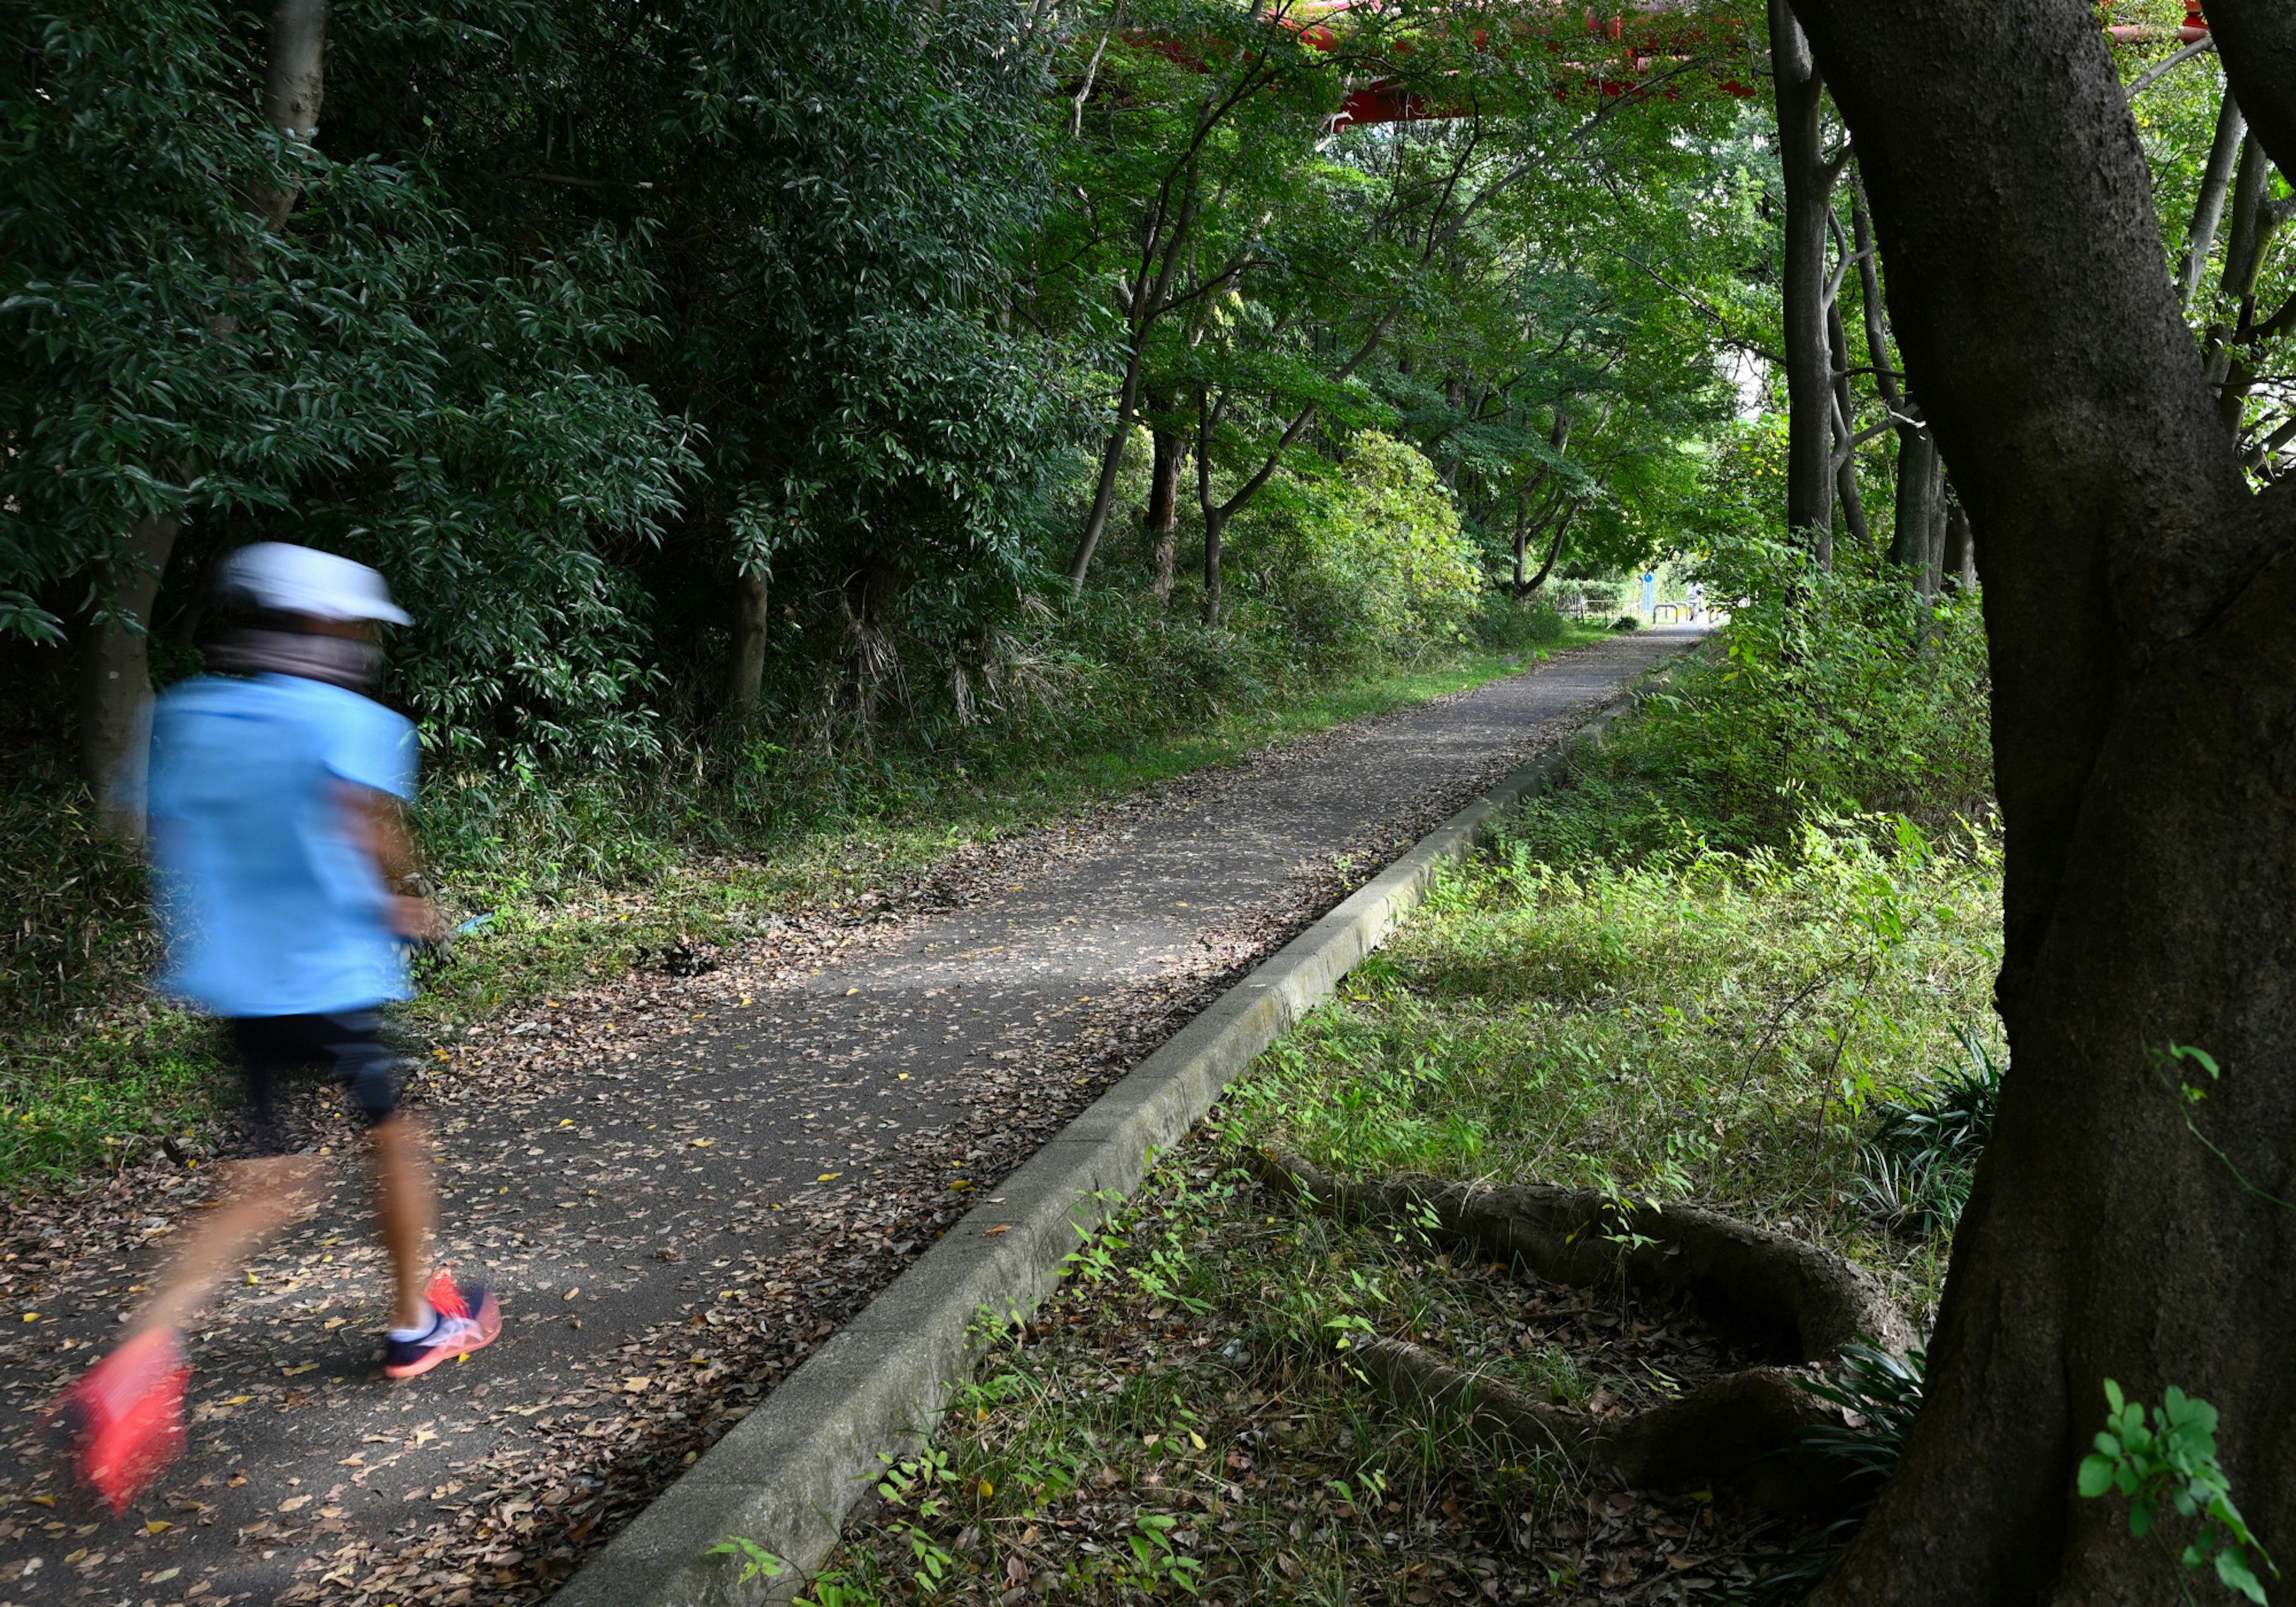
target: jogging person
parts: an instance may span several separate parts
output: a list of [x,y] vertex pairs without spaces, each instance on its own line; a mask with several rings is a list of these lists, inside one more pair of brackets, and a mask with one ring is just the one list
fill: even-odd
[[381,1234],[395,1275],[393,1322],[385,1343],[384,1374],[409,1378],[493,1341],[501,1324],[496,1298],[481,1287],[459,1287],[447,1268],[424,1278],[437,1206],[423,1125],[396,1109],[395,1059],[380,1039],[380,1006],[410,996],[401,939],[437,936],[439,915],[426,900],[397,892],[416,869],[401,807],[413,797],[418,749],[411,723],[368,698],[381,664],[377,623],[409,624],[374,570],[314,549],[267,542],[242,549],[227,562],[220,589],[257,610],[255,624],[226,635],[208,656],[226,675],[187,681],[159,698],[154,711],[147,808],[159,921],[168,947],[162,988],[226,1020],[243,1078],[254,1158],[231,1163],[225,1201],[198,1219],[156,1291],[130,1320],[127,1337],[58,1402],[77,1429],[80,1477],[119,1511],[184,1447],[181,1401],[189,1371],[178,1334],[218,1283],[319,1198],[324,1162],[290,1151],[272,1103],[279,1074],[302,1064],[326,1067],[348,1093],[371,1142]]

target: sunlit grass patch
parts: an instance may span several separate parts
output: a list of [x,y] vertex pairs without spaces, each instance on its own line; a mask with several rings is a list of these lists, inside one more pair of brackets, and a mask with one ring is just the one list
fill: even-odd
[[[1898,1261],[1858,1207],[1858,1144],[1873,1103],[1915,1093],[1965,1058],[1961,1033],[1988,1035],[1999,919],[1997,859],[1981,834],[1936,844],[1905,824],[1868,819],[1811,824],[1793,853],[1734,857],[1692,851],[1573,869],[1541,863],[1518,842],[1448,878],[1416,920],[1267,1056],[1235,1096],[1239,1136],[1256,1145],[1290,1149],[1342,1176],[1398,1174],[1619,1189],[1664,1199],[1692,1197],[1871,1259]],[[1918,1304],[1938,1271],[1929,1245],[1903,1269]]]

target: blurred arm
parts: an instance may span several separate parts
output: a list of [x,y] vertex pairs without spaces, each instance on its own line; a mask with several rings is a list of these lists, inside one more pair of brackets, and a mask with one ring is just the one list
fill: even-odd
[[426,898],[404,894],[398,890],[414,884],[420,868],[419,857],[399,800],[387,792],[353,783],[339,783],[348,816],[350,836],[370,854],[392,898],[385,921],[395,931],[410,938],[434,941],[445,933],[443,915]]

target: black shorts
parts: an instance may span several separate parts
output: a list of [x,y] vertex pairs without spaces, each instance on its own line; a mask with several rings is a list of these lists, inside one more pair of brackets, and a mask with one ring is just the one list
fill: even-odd
[[347,1089],[369,1128],[390,1116],[395,1109],[397,1057],[380,1041],[381,1014],[373,1009],[320,1015],[235,1018],[229,1023],[242,1071],[252,1140],[261,1153],[284,1153],[288,1146],[274,1113],[273,1091],[282,1073],[313,1064],[327,1069]]

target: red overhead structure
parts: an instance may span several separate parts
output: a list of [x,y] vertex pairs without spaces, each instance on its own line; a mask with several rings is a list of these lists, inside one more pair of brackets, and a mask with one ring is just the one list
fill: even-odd
[[[1553,57],[1574,54],[1571,40],[1599,42],[1603,60],[1563,61],[1568,72],[1552,91],[1558,99],[1587,93],[1615,97],[1645,89],[1652,68],[1685,63],[1699,56],[1742,50],[1748,40],[1734,19],[1713,19],[1700,0],[1644,0],[1628,11],[1603,13],[1589,8],[1583,12],[1584,29],[1554,29],[1544,37],[1543,49]],[[1334,128],[1407,121],[1453,119],[1471,114],[1465,104],[1436,102],[1399,78],[1381,78],[1350,87],[1332,122]],[[1377,0],[1308,0],[1273,20],[1312,50],[1337,50],[1346,42],[1339,27],[1351,12],[1378,12]],[[2105,31],[2117,44],[2196,43],[2210,35],[2200,0],[2186,0],[2183,23],[2108,25]],[[1133,34],[1128,41],[1190,69],[1201,70],[1205,61],[1194,48],[1160,35]],[[1751,97],[1756,91],[1734,78],[1725,78],[1718,87],[1735,97]],[[1529,45],[1535,37],[1527,26],[1501,48]],[[1477,50],[1493,49],[1488,34],[1479,29],[1470,37]],[[1551,2],[1542,8],[1551,16],[1568,8]],[[1680,91],[1668,87],[1659,92],[1670,99]]]

